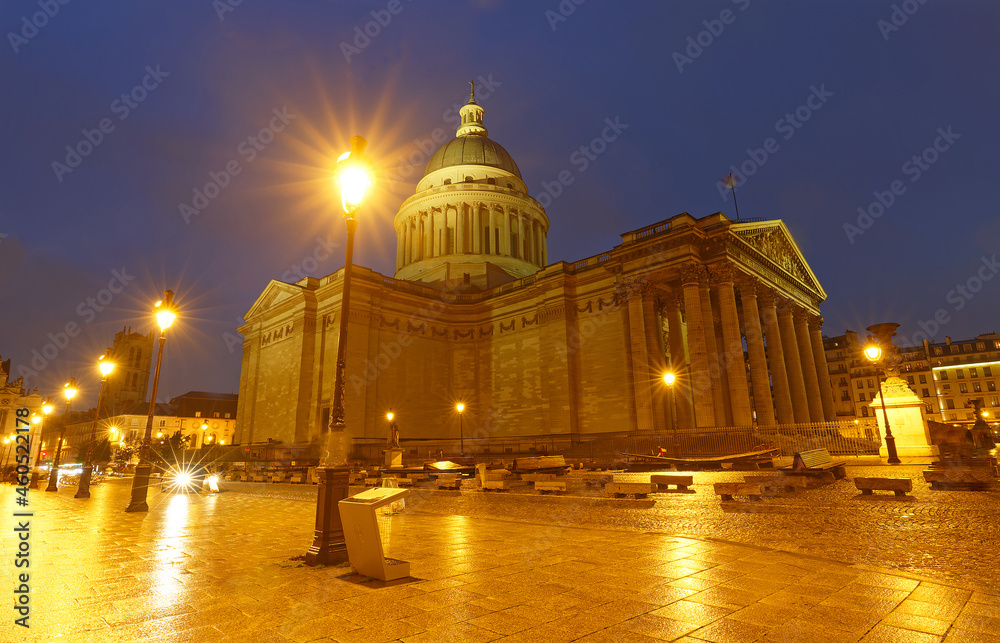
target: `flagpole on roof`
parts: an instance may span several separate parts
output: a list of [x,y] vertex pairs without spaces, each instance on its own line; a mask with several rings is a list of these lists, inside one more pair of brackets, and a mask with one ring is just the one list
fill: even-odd
[[734,205],[736,212],[736,220],[740,222],[740,216],[738,210],[738,204],[736,199],[735,182],[731,172],[728,176],[729,181],[729,185],[733,193],[734,201]]

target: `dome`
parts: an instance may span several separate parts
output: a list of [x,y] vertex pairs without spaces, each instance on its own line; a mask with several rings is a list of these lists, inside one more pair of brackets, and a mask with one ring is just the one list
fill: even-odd
[[488,131],[483,125],[484,109],[475,102],[474,90],[468,104],[460,109],[461,124],[457,130],[455,138],[441,146],[430,159],[423,175],[425,177],[433,172],[444,168],[468,165],[477,165],[498,168],[514,175],[523,182],[519,169],[509,153],[500,145],[488,138]]
[[511,173],[521,179],[521,175],[517,166],[509,153],[500,145],[484,136],[474,135],[457,137],[446,143],[436,151],[429,161],[423,176],[442,168],[465,165],[478,165],[498,168]]

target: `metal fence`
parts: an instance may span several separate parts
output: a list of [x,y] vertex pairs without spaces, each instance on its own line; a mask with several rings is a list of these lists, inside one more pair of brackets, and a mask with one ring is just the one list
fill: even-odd
[[624,453],[641,454],[655,454],[664,448],[668,455],[680,457],[709,457],[730,455],[763,449],[779,449],[779,456],[790,456],[799,451],[824,448],[833,455],[848,456],[877,455],[881,444],[878,428],[874,421],[845,421],[750,427],[724,427],[703,429],[604,435],[586,439],[569,451],[568,455],[594,458],[617,457]]

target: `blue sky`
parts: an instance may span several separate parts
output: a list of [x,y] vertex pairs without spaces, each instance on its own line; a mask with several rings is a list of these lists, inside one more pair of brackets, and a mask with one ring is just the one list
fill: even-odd
[[[314,266],[317,277],[342,267],[344,231],[337,198],[330,192],[326,171],[354,134],[364,135],[385,176],[358,232],[355,262],[392,275],[395,254],[391,217],[416,184],[435,128],[454,135],[453,107],[465,101],[469,79],[479,79],[489,134],[512,154],[537,199],[564,169],[576,179],[549,203],[549,259],[574,261],[619,244],[619,234],[683,213],[736,213],[717,185],[733,164],[753,170],[737,187],[741,216],[784,220],[828,294],[823,310],[829,336],[889,320],[908,336],[945,310],[936,340],[998,330],[1000,283],[992,259],[1000,250],[996,186],[1000,5],[986,1],[765,2],[761,0],[615,3],[604,1],[349,2],[246,0],[235,6],[223,0],[130,3],[18,0],[0,6],[3,170],[0,178],[0,355],[22,366],[69,329],[78,331],[27,382],[47,393],[74,375],[96,396],[94,361],[121,327],[150,328],[149,307],[167,287],[175,290],[184,315],[167,343],[160,399],[193,389],[236,392],[241,351],[233,342],[236,325],[269,281]],[[607,118],[626,125],[620,136],[584,168],[572,154],[601,134]],[[225,186],[211,199],[195,199],[214,178]],[[859,224],[859,208],[881,216]],[[185,218],[183,204],[205,205]]]

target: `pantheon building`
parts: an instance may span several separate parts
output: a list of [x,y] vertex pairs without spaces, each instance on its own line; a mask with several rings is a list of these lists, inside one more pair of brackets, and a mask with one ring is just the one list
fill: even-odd
[[[825,293],[781,220],[738,222],[718,213],[699,218],[683,213],[626,234],[607,252],[571,263],[548,263],[546,243],[550,222],[542,206],[531,196],[512,155],[488,136],[482,107],[473,99],[463,107],[457,136],[437,149],[411,197],[402,203],[394,220],[397,238],[395,275],[390,277],[356,265],[352,275],[345,399],[347,427],[356,438],[384,437],[386,412],[393,409],[404,438],[532,437],[578,440],[609,432],[650,432],[677,428],[704,431],[758,425],[797,424],[835,420],[833,397],[822,341],[820,309]],[[318,440],[329,421],[334,391],[343,281],[343,271],[290,283],[271,281],[245,316],[236,441],[245,444],[273,439],[296,445]],[[672,397],[662,379],[667,370],[677,374]],[[461,429],[454,408],[459,401],[465,404]]]

